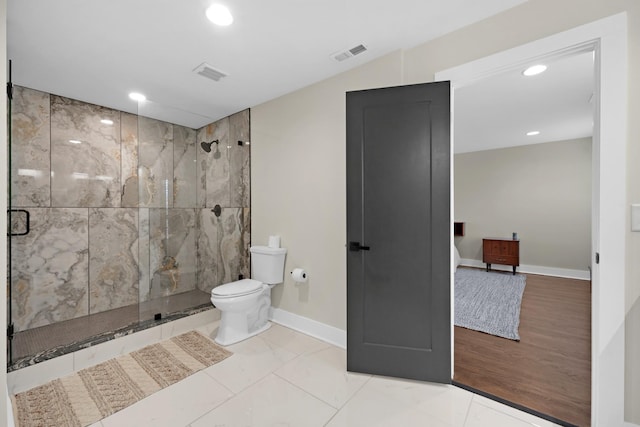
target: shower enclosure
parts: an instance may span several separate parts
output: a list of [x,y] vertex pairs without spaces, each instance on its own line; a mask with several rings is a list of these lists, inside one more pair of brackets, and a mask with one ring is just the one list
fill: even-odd
[[[196,129],[148,117],[164,108],[148,101],[138,104],[136,115],[14,85],[10,107],[9,171],[10,236],[9,275],[9,369],[14,369],[195,312],[212,308],[208,294],[214,286],[249,276],[250,176],[249,109]],[[202,143],[217,140],[206,152]]]

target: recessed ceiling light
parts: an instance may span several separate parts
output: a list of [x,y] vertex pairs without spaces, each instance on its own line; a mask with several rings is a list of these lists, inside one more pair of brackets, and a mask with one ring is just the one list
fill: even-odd
[[522,74],[525,76],[533,76],[539,74],[543,72],[547,69],[547,65],[537,64],[539,65],[534,65],[524,70]]
[[540,134],[540,131],[531,131],[526,133],[527,136],[534,136]]
[[80,140],[76,140],[73,139],[68,141],[71,143],[76,144],[81,144],[81,141]]
[[135,101],[141,102],[146,100],[146,96],[140,93],[135,92],[131,92],[130,94],[129,92],[129,98]]
[[107,125],[112,125],[115,123],[112,120],[108,119],[104,119],[100,120],[101,123]]
[[222,26],[226,26],[230,25],[233,21],[233,17],[227,7],[220,4],[212,4],[206,11],[206,15],[209,20],[215,24]]

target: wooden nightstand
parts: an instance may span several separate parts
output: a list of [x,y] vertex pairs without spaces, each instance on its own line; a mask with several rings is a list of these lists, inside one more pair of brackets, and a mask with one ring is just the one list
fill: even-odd
[[515,239],[499,238],[483,238],[483,262],[486,263],[486,270],[490,272],[491,264],[496,264],[511,265],[513,268],[513,274],[516,275],[516,267],[519,266],[519,240]]

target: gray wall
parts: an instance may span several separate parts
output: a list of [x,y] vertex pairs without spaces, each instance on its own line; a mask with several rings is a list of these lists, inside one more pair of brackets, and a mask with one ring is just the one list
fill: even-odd
[[591,232],[591,138],[555,142],[459,154],[454,155],[455,220],[465,222],[465,236],[454,238],[462,258],[482,260],[482,237],[510,237],[513,232],[517,232],[520,239],[520,264],[586,271],[590,264]]

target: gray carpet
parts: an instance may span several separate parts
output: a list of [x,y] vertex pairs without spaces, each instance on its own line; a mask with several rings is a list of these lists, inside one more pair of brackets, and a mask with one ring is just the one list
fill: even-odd
[[521,274],[513,275],[509,273],[488,272],[478,269],[458,268],[455,274],[455,325],[514,340],[520,340],[518,330],[522,297],[526,282],[526,276]]

